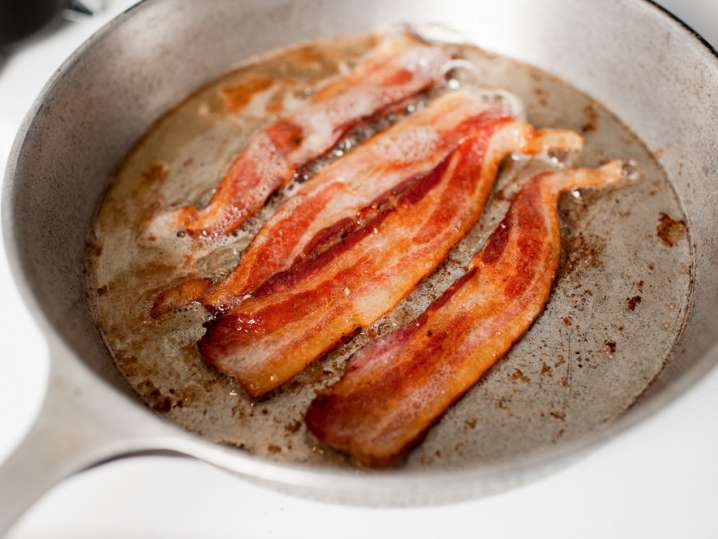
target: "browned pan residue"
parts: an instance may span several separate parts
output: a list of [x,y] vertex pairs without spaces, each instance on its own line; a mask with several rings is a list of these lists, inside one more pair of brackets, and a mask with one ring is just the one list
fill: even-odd
[[[206,202],[226,163],[260,124],[309,93],[315,84],[351,64],[374,40],[366,36],[318,43],[264,57],[260,63],[244,66],[198,91],[156,123],[120,167],[100,210],[88,251],[89,291],[99,327],[119,369],[146,404],[176,423],[211,440],[232,445],[275,460],[347,466],[345,458],[321,446],[307,433],[302,416],[317,389],[337,380],[349,355],[370,340],[414,318],[460,274],[463,266],[500,220],[516,181],[535,166],[518,160],[505,165],[493,198],[479,224],[452,253],[445,264],[384,319],[314,365],[262,402],[251,402],[237,383],[206,366],[195,349],[209,315],[197,304],[153,320],[149,312],[158,292],[188,277],[220,278],[232,270],[253,234],[286,194],[281,193],[234,235],[210,248],[196,263],[187,263],[188,236],[158,246],[141,242],[145,221],[159,209],[170,205]],[[586,149],[579,162],[590,167],[611,158],[635,159],[643,180],[618,190],[565,196],[561,204],[563,258],[550,303],[529,332],[430,432],[425,441],[408,456],[407,467],[485,462],[522,454],[548,444],[562,443],[610,422],[626,410],[661,370],[685,318],[690,286],[690,252],[683,213],[668,180],[649,150],[605,108],[565,83],[537,69],[469,46],[453,47],[477,66],[482,86],[508,89],[523,99],[531,122],[538,126],[572,128],[586,135]],[[462,85],[475,84],[475,77],[463,72],[455,75]]]

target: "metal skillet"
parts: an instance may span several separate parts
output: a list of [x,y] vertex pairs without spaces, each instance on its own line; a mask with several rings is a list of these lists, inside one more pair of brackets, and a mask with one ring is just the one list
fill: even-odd
[[[117,458],[152,452],[171,452],[201,459],[273,488],[340,503],[395,505],[446,503],[499,491],[538,477],[568,463],[665,406],[704,375],[716,363],[718,324],[711,315],[718,303],[718,278],[712,270],[718,251],[711,234],[718,223],[718,207],[713,183],[718,172],[716,89],[718,85],[718,60],[714,52],[690,31],[649,2],[617,0],[599,10],[587,0],[483,2],[313,2],[305,1],[235,2],[219,0],[209,3],[161,0],[141,4],[116,19],[80,48],[54,76],[24,122],[9,160],[3,198],[5,237],[18,284],[48,339],[52,356],[45,402],[30,433],[0,470],[0,530],[6,529],[40,495],[63,477]],[[548,70],[593,96],[626,122],[650,148],[661,148],[660,163],[666,171],[685,214],[691,255],[686,312],[664,367],[623,415],[580,436],[496,460],[466,459],[457,466],[408,467],[376,472],[279,462],[206,441],[171,424],[145,408],[116,369],[87,308],[83,270],[87,233],[116,164],[153,120],[200,85],[218,76],[239,59],[301,41],[374,29],[396,22],[439,22],[455,29],[482,47]]]

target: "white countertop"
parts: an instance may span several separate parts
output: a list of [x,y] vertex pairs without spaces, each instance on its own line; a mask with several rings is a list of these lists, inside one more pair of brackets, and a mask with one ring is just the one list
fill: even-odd
[[[52,490],[14,527],[11,538],[60,537],[234,537],[253,538],[276,537],[339,537],[343,539],[390,536],[428,538],[457,536],[583,538],[631,537],[672,538],[718,538],[718,464],[718,368],[696,387],[662,412],[571,467],[531,485],[487,499],[438,508],[375,510],[332,506],[281,495],[249,484],[205,464],[185,459],[154,457],[137,458],[106,465],[68,480]],[[39,404],[46,361],[45,345],[13,287],[3,252],[0,252],[0,338],[3,343],[4,374],[0,379],[0,459],[4,458],[21,437]],[[0,170],[4,169],[7,152],[20,121],[46,80],[65,57],[98,27],[132,1],[114,0],[107,12],[30,43],[0,66]],[[718,48],[718,2],[714,0],[664,0],[659,2],[688,22]]]

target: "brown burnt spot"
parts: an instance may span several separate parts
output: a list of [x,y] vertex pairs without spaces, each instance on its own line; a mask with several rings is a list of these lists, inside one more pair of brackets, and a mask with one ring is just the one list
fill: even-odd
[[197,399],[198,393],[197,389],[199,386],[192,384],[175,391],[170,389],[170,393],[174,395],[175,399],[176,399],[172,407],[181,408],[191,403]]
[[599,269],[603,267],[602,256],[605,250],[606,240],[595,235],[580,233],[568,235],[562,239],[562,250],[565,254],[562,261],[561,268],[561,274],[565,276],[588,269]]
[[547,364],[544,362],[542,362],[542,367],[540,372],[541,376],[552,376],[552,371],[553,371],[552,367]]
[[609,356],[613,356],[615,354],[617,346],[615,341],[610,340],[606,340],[604,343],[604,349]]
[[546,91],[540,85],[535,85],[532,89],[532,93],[536,100],[539,105],[544,107],[548,106],[548,95]]
[[477,424],[477,420],[474,418],[469,419],[465,420],[464,424],[465,430],[471,430],[475,429]]
[[678,172],[678,176],[682,176],[683,172],[683,170],[684,164],[682,160],[679,163]]
[[561,318],[564,324],[565,325],[569,327],[573,325],[573,321],[570,315],[567,315]]
[[495,191],[493,195],[493,199],[496,201],[504,201],[509,200],[510,197],[508,197],[503,189],[500,189]]
[[269,444],[267,448],[270,454],[276,454],[281,453],[282,449],[280,446],[273,444]]
[[497,400],[496,399],[495,405],[497,409],[507,410],[508,408],[509,399],[506,397],[502,397]]
[[584,122],[580,129],[582,134],[585,134],[596,131],[598,120],[598,114],[594,107],[589,104],[584,109]]
[[138,388],[145,402],[153,409],[159,413],[168,413],[172,408],[172,400],[169,396],[163,395],[159,389],[149,380],[145,380],[138,385]]
[[663,244],[669,247],[673,247],[677,242],[685,236],[686,230],[686,226],[685,221],[673,219],[665,213],[660,213],[656,234]]
[[118,366],[126,376],[131,378],[139,376],[143,373],[143,369],[136,356],[124,353],[120,351],[115,351],[115,359]]
[[554,368],[557,368],[565,363],[566,361],[565,357],[563,355],[559,355],[554,365]]
[[273,83],[275,79],[265,76],[255,76],[245,81],[232,85],[225,86],[220,89],[220,94],[223,101],[225,111],[236,114],[245,109],[256,95],[268,89]]
[[188,157],[190,158],[185,159],[182,164],[183,167],[188,167],[194,164],[194,160],[192,157]]
[[86,248],[88,257],[92,257],[97,258],[102,254],[103,249],[100,243],[90,241],[87,243]]
[[104,286],[98,287],[96,290],[96,292],[98,296],[102,296],[106,294],[108,292],[108,288],[105,284]]
[[295,420],[286,424],[284,427],[285,431],[290,434],[293,434],[299,431],[301,427],[302,423],[298,420]]
[[565,429],[561,428],[555,435],[553,438],[554,443],[555,442],[559,440],[564,434],[565,433]]
[[560,381],[561,386],[566,387],[570,386],[569,385],[569,379],[567,375],[563,377],[562,377]]
[[644,283],[645,284],[643,280],[640,280],[636,282],[636,288],[637,288],[639,292],[643,292],[644,287]]
[[634,311],[635,311],[636,307],[641,303],[642,299],[640,295],[637,295],[626,299],[627,306],[629,310]]
[[151,162],[148,166],[142,173],[142,177],[146,182],[153,183],[159,183],[164,181],[167,177],[169,171],[168,167],[164,164],[159,162]]
[[231,412],[232,416],[239,416],[240,418],[244,418],[245,416],[244,407],[242,403],[242,401],[239,401],[232,407]]
[[521,369],[517,368],[512,371],[512,373],[508,376],[514,381],[519,381],[525,383],[530,383],[530,379],[525,375]]
[[566,417],[565,412],[561,411],[552,411],[548,414],[552,417],[560,420],[565,421]]

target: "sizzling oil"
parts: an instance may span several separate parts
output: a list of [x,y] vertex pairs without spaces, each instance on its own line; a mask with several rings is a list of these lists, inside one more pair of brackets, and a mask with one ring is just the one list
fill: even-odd
[[[148,406],[191,431],[276,460],[347,465],[343,456],[320,446],[303,425],[303,415],[316,390],[338,379],[348,357],[371,339],[413,319],[455,279],[506,211],[508,196],[530,172],[544,165],[519,160],[506,163],[493,196],[477,226],[452,252],[445,263],[390,314],[318,362],[264,400],[253,403],[236,382],[205,365],[195,349],[209,315],[197,304],[156,320],[148,314],[158,292],[196,273],[218,279],[230,273],[261,224],[296,187],[290,186],[232,236],[203,248],[201,256],[190,256],[190,237],[180,237],[158,242],[145,241],[147,219],[169,205],[206,203],[226,164],[258,127],[307,96],[318,83],[350,66],[375,41],[371,36],[325,41],[269,55],[202,88],[155,124],[122,163],[100,209],[88,252],[89,293],[99,327],[120,371]],[[528,120],[536,126],[572,128],[586,135],[586,145],[578,163],[593,166],[611,158],[634,159],[643,180],[614,191],[572,194],[562,200],[563,256],[554,290],[544,313],[515,347],[431,430],[425,441],[407,457],[407,467],[503,459],[578,436],[611,421],[629,407],[662,369],[685,317],[690,285],[690,253],[681,209],[663,170],[636,136],[606,109],[571,86],[535,68],[467,46],[451,46],[476,67],[476,74],[458,70],[450,86],[472,85],[509,90],[525,102]],[[305,173],[309,175],[384,125],[362,126]],[[406,112],[422,106],[422,98]]]

